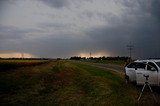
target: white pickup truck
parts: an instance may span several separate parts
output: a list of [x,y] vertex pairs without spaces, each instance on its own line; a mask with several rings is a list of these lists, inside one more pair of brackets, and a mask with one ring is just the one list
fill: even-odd
[[136,82],[137,85],[143,85],[146,81],[146,77],[144,76],[149,76],[148,79],[149,84],[152,85],[156,86],[160,86],[160,59],[151,59],[147,60],[137,60],[127,65],[124,70],[125,72],[125,77],[127,81]]

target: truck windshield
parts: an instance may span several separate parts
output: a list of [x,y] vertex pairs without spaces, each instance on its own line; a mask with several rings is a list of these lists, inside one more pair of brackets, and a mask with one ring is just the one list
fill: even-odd
[[160,62],[156,62],[156,63],[160,68]]

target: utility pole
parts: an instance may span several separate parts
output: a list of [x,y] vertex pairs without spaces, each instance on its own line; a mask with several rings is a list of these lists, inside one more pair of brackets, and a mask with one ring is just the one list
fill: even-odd
[[129,45],[127,45],[127,48],[129,52],[130,62],[132,59],[132,51],[134,46],[131,44],[131,41]]
[[23,60],[24,56],[24,53],[21,53],[21,57]]
[[91,55],[92,55],[90,51],[90,57],[91,59]]

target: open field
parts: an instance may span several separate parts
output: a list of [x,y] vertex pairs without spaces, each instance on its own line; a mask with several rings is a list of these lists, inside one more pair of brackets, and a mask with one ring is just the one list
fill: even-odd
[[[26,67],[21,67],[16,69],[12,71],[4,71],[0,72],[0,106],[7,105],[97,105],[118,106],[133,106],[137,105],[137,99],[140,92],[140,89],[135,86],[131,84],[126,84],[122,73],[113,72],[109,70],[106,70],[75,62],[71,61],[59,61],[52,61],[45,64],[38,65]],[[153,106],[154,102],[150,95],[144,97],[141,104],[144,105],[148,104]],[[149,102],[146,100],[149,99]]]
[[48,60],[0,60],[0,71],[5,71],[6,70],[13,69],[26,66],[31,66],[43,64],[49,62]]

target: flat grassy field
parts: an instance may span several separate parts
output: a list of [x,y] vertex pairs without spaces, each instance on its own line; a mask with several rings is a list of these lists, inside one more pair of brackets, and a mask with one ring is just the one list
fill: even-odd
[[122,60],[83,60],[81,61],[88,62],[98,63],[107,64],[112,64],[117,65],[124,66],[128,63],[126,61]]
[[43,64],[49,62],[48,60],[0,60],[0,71],[3,71],[17,68],[27,66],[31,66]]
[[21,67],[17,69],[8,71],[4,71],[0,72],[0,106],[13,105],[33,105],[37,106],[56,105],[69,105],[73,106],[78,105],[91,105],[120,106],[133,106],[137,105],[137,100],[139,92],[137,90],[136,86],[130,84],[126,84],[124,78],[122,74],[98,68],[93,67],[86,65],[84,65],[70,61],[66,61],[60,60],[62,61],[54,61],[44,64],[34,66],[26,67]]

